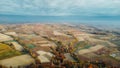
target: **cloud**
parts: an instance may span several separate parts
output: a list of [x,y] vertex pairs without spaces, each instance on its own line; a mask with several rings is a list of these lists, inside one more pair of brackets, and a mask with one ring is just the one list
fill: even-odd
[[120,12],[119,6],[120,8],[120,0],[0,0],[0,13],[15,14],[21,14],[25,15],[23,14],[32,15],[120,15],[119,11]]

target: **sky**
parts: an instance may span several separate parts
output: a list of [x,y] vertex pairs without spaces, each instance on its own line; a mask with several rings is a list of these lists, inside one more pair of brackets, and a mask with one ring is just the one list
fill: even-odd
[[0,14],[4,14],[21,15],[33,15],[50,16],[63,16],[70,15],[87,16],[119,16],[120,14],[120,0],[0,0]]

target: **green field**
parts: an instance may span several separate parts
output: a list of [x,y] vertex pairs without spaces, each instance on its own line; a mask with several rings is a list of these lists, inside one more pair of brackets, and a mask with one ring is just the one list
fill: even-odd
[[9,47],[8,45],[0,43],[0,60],[3,59],[15,56],[20,55],[21,55],[21,53]]

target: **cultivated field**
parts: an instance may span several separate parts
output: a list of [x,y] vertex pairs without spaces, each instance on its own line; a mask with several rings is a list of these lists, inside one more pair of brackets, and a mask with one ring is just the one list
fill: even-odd
[[5,44],[0,43],[0,60],[3,59],[8,58],[14,56],[22,54],[21,53],[17,51],[14,50],[7,45]]

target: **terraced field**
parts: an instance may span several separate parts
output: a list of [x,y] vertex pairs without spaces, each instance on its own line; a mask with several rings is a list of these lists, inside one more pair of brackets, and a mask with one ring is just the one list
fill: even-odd
[[15,56],[20,55],[21,55],[21,53],[17,51],[14,50],[7,45],[5,44],[0,43],[0,60],[3,59]]

